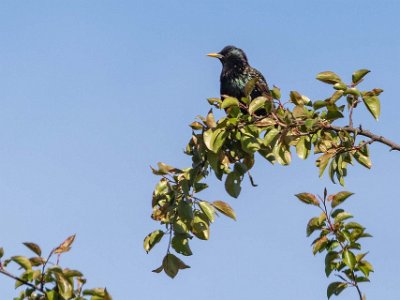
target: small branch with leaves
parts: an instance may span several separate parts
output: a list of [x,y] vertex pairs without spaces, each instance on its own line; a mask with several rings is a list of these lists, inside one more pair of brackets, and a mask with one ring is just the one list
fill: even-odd
[[326,252],[325,261],[325,273],[328,278],[333,271],[341,281],[332,282],[327,289],[327,297],[329,298],[333,295],[339,295],[342,291],[348,287],[354,287],[357,291],[360,300],[365,299],[360,290],[359,284],[363,282],[369,282],[369,276],[373,269],[372,265],[365,259],[368,252],[361,252],[361,245],[359,239],[372,236],[365,232],[365,228],[360,224],[353,221],[347,221],[354,217],[348,212],[339,207],[344,201],[354,194],[346,191],[339,192],[335,194],[327,196],[327,192],[325,188],[323,198],[309,193],[302,193],[295,195],[299,200],[306,204],[316,206],[322,211],[320,215],[309,220],[306,231],[308,237],[316,232],[320,232],[317,238],[312,242],[314,255],[318,253]]
[[[369,91],[360,90],[359,85],[370,71],[363,69],[353,72],[351,84],[346,84],[336,73],[328,71],[319,73],[316,79],[332,86],[334,92],[324,100],[311,101],[308,97],[292,90],[287,101],[281,101],[281,90],[276,86],[270,91],[272,96],[261,96],[254,99],[247,97],[240,99],[227,96],[222,99],[216,98],[207,99],[212,108],[205,117],[199,116],[190,124],[192,135],[185,149],[185,154],[191,157],[192,167],[181,169],[158,162],[158,168],[152,168],[153,173],[161,177],[154,190],[152,200],[153,213],[151,217],[166,229],[152,231],[144,240],[144,247],[147,253],[161,241],[165,233],[169,234],[167,245],[167,253],[160,267],[153,271],[158,273],[163,271],[173,279],[181,269],[190,267],[170,251],[186,256],[193,255],[189,245],[190,240],[195,237],[202,240],[209,239],[211,226],[218,212],[235,219],[235,212],[226,202],[201,200],[198,193],[207,188],[206,177],[212,174],[219,180],[224,182],[226,192],[232,197],[236,198],[240,195],[242,181],[248,176],[251,184],[255,186],[253,177],[249,174],[257,158],[264,159],[272,164],[290,165],[293,153],[303,160],[316,155],[315,162],[321,177],[326,171],[333,183],[344,185],[349,166],[356,162],[369,169],[372,165],[369,146],[376,142],[386,145],[392,150],[400,150],[400,145],[386,138],[359,127],[353,128],[354,112],[363,105],[377,121],[380,115],[380,101],[379,97],[383,90],[377,88]],[[309,223],[309,234],[316,230],[322,231],[320,237],[314,241],[314,253],[328,251],[326,271],[328,276],[334,270],[342,281],[332,283],[328,288],[328,297],[350,286],[355,287],[362,299],[359,283],[367,280],[372,267],[364,258],[366,254],[353,254],[359,248],[358,239],[367,236],[362,226],[354,222],[344,222],[352,216],[335,207],[351,194],[338,194],[318,199],[308,194],[322,210],[322,214]],[[223,110],[226,114],[217,121],[212,109]],[[345,121],[346,125],[341,125],[339,121]],[[251,91],[251,87],[246,87],[246,91]],[[332,210],[327,208],[330,203]]]
[[[13,256],[7,259],[3,260],[4,250],[0,247],[0,273],[15,280],[15,288],[20,288],[25,287],[14,300],[34,299],[43,300],[63,299],[96,300],[112,300],[111,296],[105,288],[99,288],[82,290],[86,280],[80,271],[66,268],[62,268],[59,264],[60,256],[70,250],[75,238],[74,234],[65,240],[57,247],[51,250],[46,260],[42,255],[42,250],[37,244],[30,242],[22,243],[36,255],[32,257],[20,256]],[[8,271],[7,266],[11,263],[16,263],[22,270],[22,274],[17,276]],[[57,254],[57,259],[55,264],[50,261],[54,254]],[[49,263],[52,266],[48,267]]]

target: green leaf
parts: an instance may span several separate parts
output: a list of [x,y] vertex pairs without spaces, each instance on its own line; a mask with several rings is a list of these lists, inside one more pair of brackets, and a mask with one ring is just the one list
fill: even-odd
[[0,247],[0,258],[2,258],[4,254],[4,250],[3,247]]
[[83,275],[80,271],[76,270],[64,269],[64,272],[63,273],[66,278],[75,277],[83,277]]
[[165,175],[169,173],[182,173],[182,171],[173,167],[162,162],[158,162],[157,164],[159,169],[157,170],[151,167],[153,174],[158,175]]
[[[102,288],[96,288],[92,289],[86,290],[83,291],[83,295],[88,295],[92,296],[90,300],[112,300],[112,299],[107,290],[108,289]],[[81,300],[81,299],[80,297],[79,300]]]
[[152,271],[152,272],[159,273],[162,271],[164,270],[162,269],[164,269],[162,265],[161,266],[153,270]]
[[343,282],[333,282],[328,286],[327,291],[327,295],[328,299],[333,295],[339,295],[342,291],[348,287],[348,284]]
[[228,134],[224,128],[219,128],[215,130],[214,131],[210,129],[204,132],[203,135],[203,139],[205,144],[207,148],[215,153],[217,153],[224,143],[225,140],[228,135]]
[[189,231],[189,229],[185,222],[181,221],[183,220],[177,219],[173,224],[173,229],[175,233],[180,234],[187,234]]
[[261,148],[260,144],[256,138],[250,134],[246,133],[245,132],[242,136],[241,140],[241,144],[243,151],[245,151],[247,153],[252,154],[257,151]]
[[176,252],[186,256],[188,256],[192,255],[192,252],[189,246],[189,239],[188,239],[184,237],[175,235],[172,239],[172,246],[175,250]]
[[233,197],[236,198],[238,197],[241,191],[241,183],[240,174],[239,176],[236,172],[232,172],[228,174],[226,179],[225,182],[225,188],[228,194]]
[[215,119],[213,113],[211,108],[206,117],[206,118],[205,122],[208,127],[211,128],[215,128],[217,125],[215,121]]
[[335,223],[337,223],[342,222],[342,221],[353,217],[350,213],[346,212],[341,212],[337,214],[334,219]]
[[144,248],[147,253],[161,240],[164,235],[164,232],[161,230],[156,230],[154,231],[145,237],[144,242]]
[[218,107],[222,102],[222,100],[218,98],[208,98],[207,100],[210,105],[213,105]]
[[208,151],[207,154],[207,160],[215,174],[216,177],[220,180],[221,180],[223,175],[223,171],[222,168],[223,168],[222,164],[220,160],[220,155],[217,154],[211,151]]
[[228,97],[224,99],[221,105],[221,108],[224,109],[229,108],[227,107],[237,106],[235,107],[239,106],[239,103],[238,99],[232,97]]
[[230,205],[222,201],[214,201],[212,204],[218,211],[227,216],[231,218],[236,221],[236,215],[234,211]]
[[39,256],[41,256],[41,249],[37,244],[29,242],[24,242],[23,244],[32,251]]
[[331,84],[340,83],[341,81],[340,77],[336,74],[334,72],[328,71],[324,71],[326,72],[322,72],[317,75],[316,79],[321,81],[325,83]]
[[334,89],[339,90],[343,90],[343,91],[347,90],[348,86],[344,83],[342,82],[340,82],[333,85]]
[[328,103],[327,102],[322,100],[317,100],[319,101],[315,101],[313,104],[314,111],[315,110],[317,110],[323,107],[327,106]]
[[310,219],[307,225],[306,230],[307,237],[311,235],[314,231],[322,228],[324,224],[323,220],[322,223],[319,217],[315,217]]
[[334,195],[333,195],[332,199],[332,203],[331,204],[332,208],[333,208],[344,202],[344,201],[352,195],[354,194],[354,193],[346,191],[341,191]]
[[266,97],[260,96],[251,101],[251,102],[248,109],[249,114],[251,115],[258,110],[263,107],[268,99]]
[[358,151],[353,154],[353,155],[357,162],[364,166],[365,167],[369,169],[372,167],[372,163],[369,157],[364,155],[359,151]]
[[300,159],[306,159],[308,156],[310,152],[311,144],[308,137],[302,135],[296,145],[296,152]]
[[182,200],[182,201],[179,202],[178,207],[178,214],[180,218],[184,221],[192,221],[193,217],[193,214],[192,205],[187,202]]
[[193,187],[195,192],[197,193],[207,188],[208,188],[208,184],[204,183],[201,183],[198,182],[194,183]]
[[345,224],[344,228],[348,230],[351,229],[365,229],[362,225],[356,222],[350,222],[346,224]]
[[62,274],[58,273],[54,273],[54,274],[56,278],[56,282],[60,296],[64,298],[65,299],[69,299],[72,297],[73,293],[73,288],[71,284]]
[[210,233],[209,228],[209,222],[207,217],[203,212],[197,211],[196,210],[192,224],[192,233],[198,238],[204,240],[208,240],[209,238]]
[[349,270],[354,270],[356,263],[357,263],[355,255],[349,250],[348,251],[347,249],[343,251],[342,256],[343,262],[351,269]]
[[275,138],[280,132],[278,129],[274,128],[270,129],[266,135],[265,135],[263,143],[266,146],[268,146]]
[[356,71],[352,74],[352,82],[355,84],[359,83],[365,75],[366,75],[371,71],[366,69],[365,69],[361,69]]
[[10,259],[19,265],[24,269],[27,270],[31,270],[32,268],[31,262],[30,261],[27,257],[21,256],[14,256],[10,258]]
[[172,254],[168,254],[164,257],[163,261],[162,266],[165,272],[169,277],[174,278],[177,274],[180,269],[185,269],[190,267],[184,263],[184,262],[174,255]]
[[362,98],[364,103],[369,111],[373,116],[376,120],[378,120],[380,115],[380,101],[378,97],[376,96],[363,96]]
[[272,90],[270,90],[271,94],[273,98],[278,100],[282,97],[281,96],[280,88],[279,88],[274,85]]
[[321,177],[323,175],[324,171],[326,168],[332,156],[332,154],[330,153],[326,153],[322,155],[316,160],[316,166],[319,167],[319,177]]
[[325,272],[327,277],[329,277],[329,276],[333,270],[337,269],[336,268],[337,263],[334,261],[339,258],[339,253],[335,251],[331,251],[327,253],[325,257]]
[[291,102],[295,104],[296,105],[303,105],[304,103],[302,102],[302,98],[301,94],[300,94],[296,91],[290,91],[290,98]]
[[374,272],[373,266],[367,261],[365,260],[363,260],[358,263],[358,267],[364,275],[368,277],[370,272]]
[[343,95],[344,91],[342,90],[337,90],[331,97],[329,101],[330,101],[331,105],[332,104],[339,100]]
[[205,201],[199,201],[198,203],[200,208],[210,221],[210,222],[214,222],[215,218],[214,216],[215,212],[215,210],[214,208],[209,202]]
[[317,206],[319,205],[319,201],[316,197],[316,196],[310,193],[300,193],[295,195],[299,200],[306,204],[316,205]]
[[45,292],[46,298],[48,300],[57,300],[57,295],[56,291],[52,290],[48,291]]
[[322,252],[326,247],[328,243],[328,239],[327,236],[322,236],[321,238],[317,239],[313,247],[313,252],[314,256],[317,252]]
[[288,145],[283,143],[276,143],[273,150],[274,151],[274,155],[278,163],[282,165],[289,165],[291,161],[291,153]]

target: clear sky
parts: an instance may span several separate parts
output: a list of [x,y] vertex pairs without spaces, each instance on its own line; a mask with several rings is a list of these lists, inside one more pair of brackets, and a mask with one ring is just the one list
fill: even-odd
[[[305,191],[321,194],[325,185],[331,193],[342,189],[325,178],[320,179],[313,160],[302,161],[295,159],[291,167],[271,166],[260,158],[252,174],[259,186],[253,189],[247,182],[239,199],[232,199],[224,192],[222,184],[210,178],[211,188],[201,196],[208,200],[226,199],[234,208],[238,216],[237,222],[221,217],[212,225],[210,241],[192,241],[194,255],[183,259],[193,268],[183,271],[173,280],[162,274],[155,274],[150,271],[159,266],[167,244],[161,243],[148,255],[143,251],[142,242],[145,235],[160,227],[151,220],[151,193],[158,179],[150,173],[149,166],[161,161],[180,167],[190,166],[190,159],[181,152],[192,134],[188,125],[198,114],[206,114],[209,108],[206,97],[219,96],[220,63],[204,55],[231,43],[245,50],[252,65],[262,71],[270,85],[279,85],[285,98],[291,90],[297,90],[315,100],[331,94],[328,86],[313,79],[319,71],[333,70],[349,81],[354,70],[364,68],[372,70],[365,80],[363,88],[383,87],[381,120],[376,123],[363,107],[354,116],[356,124],[362,122],[366,128],[400,142],[399,120],[400,100],[398,95],[400,62],[400,2],[396,1],[104,1],[4,1],[0,2],[0,229],[0,243],[9,255],[29,253],[21,243],[27,241],[37,242],[48,251],[72,233],[78,234],[71,252],[62,257],[62,265],[81,270],[88,278],[88,286],[106,286],[116,300],[157,298],[164,299],[218,300],[267,299],[326,299],[326,285],[335,278],[325,279],[323,256],[314,257],[305,234],[306,223],[317,211],[300,203],[293,195]],[[369,171],[359,166],[350,167],[345,189],[356,193],[345,206],[375,237],[362,242],[376,270],[371,276],[372,283],[361,285],[369,299],[399,300],[400,270],[398,213],[400,209],[398,194],[400,155],[380,145],[371,145],[373,169]],[[11,299],[16,294],[12,280],[0,276],[0,299]],[[356,299],[355,291],[348,289],[339,299]]]

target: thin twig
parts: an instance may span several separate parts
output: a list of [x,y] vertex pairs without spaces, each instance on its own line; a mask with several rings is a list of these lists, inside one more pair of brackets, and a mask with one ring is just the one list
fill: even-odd
[[326,124],[324,127],[328,129],[331,129],[337,132],[344,131],[367,137],[371,139],[371,141],[367,142],[370,144],[374,142],[379,142],[386,145],[390,147],[390,151],[391,151],[395,150],[400,151],[400,145],[382,136],[377,135],[367,130],[365,130],[360,126],[359,128],[349,127],[345,127],[335,126],[330,124]]
[[10,273],[3,268],[1,268],[0,271],[0,273],[13,279],[16,281],[21,282],[21,283],[30,287],[42,293],[43,293],[43,289],[39,288],[36,286],[14,275]]
[[45,277],[45,270],[46,266],[48,263],[56,248],[55,248],[53,249],[52,249],[48,256],[47,260],[45,262],[42,267],[41,278],[40,283],[41,281],[41,290],[45,289],[44,288],[45,280],[44,275]]

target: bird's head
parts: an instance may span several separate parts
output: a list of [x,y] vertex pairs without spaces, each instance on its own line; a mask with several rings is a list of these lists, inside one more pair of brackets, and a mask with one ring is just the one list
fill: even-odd
[[218,58],[221,62],[222,63],[224,68],[227,69],[235,68],[235,69],[239,68],[240,69],[246,67],[248,64],[248,60],[246,55],[243,50],[240,49],[234,46],[225,46],[220,52],[216,53],[212,53],[206,54],[211,57]]

